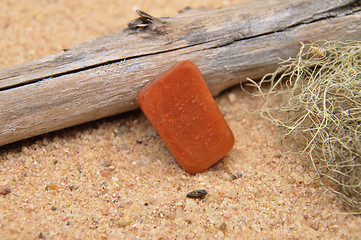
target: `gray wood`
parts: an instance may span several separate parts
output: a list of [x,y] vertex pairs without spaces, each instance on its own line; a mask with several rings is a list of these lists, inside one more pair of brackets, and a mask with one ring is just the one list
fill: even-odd
[[256,79],[275,69],[280,58],[286,58],[296,55],[300,46],[299,42],[313,41],[323,39],[331,40],[340,39],[361,40],[361,1],[333,0],[257,0],[233,6],[217,9],[196,9],[186,10],[173,17],[157,19],[139,11],[140,18],[128,24],[128,28],[116,32],[81,44],[60,53],[41,59],[10,67],[0,70],[0,145],[6,144],[33,136],[132,110],[137,108],[136,99],[137,92],[147,83],[176,62],[187,59],[195,62],[203,74],[214,96],[221,91],[242,81],[248,77]]

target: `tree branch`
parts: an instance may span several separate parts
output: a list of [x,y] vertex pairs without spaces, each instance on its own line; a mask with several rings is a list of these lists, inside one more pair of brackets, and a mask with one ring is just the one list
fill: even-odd
[[242,81],[248,77],[256,79],[275,69],[280,58],[286,58],[296,55],[299,49],[299,42],[342,39],[357,40],[361,39],[361,1],[317,0],[275,0],[267,1],[258,0],[228,7],[216,9],[189,9],[169,18],[157,18],[138,10],[139,18],[129,23],[127,28],[97,39],[91,40],[51,56],[0,70],[0,145],[37,135],[132,110],[137,108],[135,99],[139,90],[147,83],[176,62],[187,59],[195,62],[203,74],[214,96],[221,91]]

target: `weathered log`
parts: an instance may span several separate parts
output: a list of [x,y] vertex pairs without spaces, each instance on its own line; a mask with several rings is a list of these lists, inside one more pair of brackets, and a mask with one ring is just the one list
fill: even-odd
[[0,70],[0,146],[9,143],[44,133],[132,110],[137,108],[135,99],[138,91],[149,81],[175,63],[187,59],[194,61],[200,69],[214,95],[227,88],[240,82],[248,77],[256,79],[275,69],[280,58],[295,56],[299,48],[299,42],[321,40],[350,39],[357,40],[361,39],[361,1],[349,0],[298,0],[294,1],[282,0],[258,0],[219,9],[194,9],[186,10],[170,18],[154,18],[144,12],[138,12],[140,18],[130,23],[127,28],[97,39],[89,41],[51,56]]

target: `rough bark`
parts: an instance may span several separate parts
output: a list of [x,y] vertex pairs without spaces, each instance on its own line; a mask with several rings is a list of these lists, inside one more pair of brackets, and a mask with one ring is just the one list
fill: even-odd
[[248,77],[256,79],[275,69],[280,58],[287,58],[297,54],[301,42],[343,39],[361,40],[361,1],[317,0],[298,0],[294,1],[282,0],[257,0],[233,6],[217,9],[194,9],[186,10],[171,18],[155,18],[139,10],[140,18],[130,22],[127,28],[97,39],[91,40],[57,54],[44,58],[0,70],[0,145],[2,145],[37,135],[132,110],[137,108],[136,95],[144,85],[176,62],[187,59],[195,62],[203,74],[214,96],[221,91],[242,81]]

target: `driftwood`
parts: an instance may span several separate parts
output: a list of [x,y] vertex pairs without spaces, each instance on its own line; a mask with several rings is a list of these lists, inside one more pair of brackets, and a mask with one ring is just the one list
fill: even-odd
[[324,39],[328,40],[343,39],[361,40],[361,1],[339,0],[260,0],[218,9],[195,9],[186,10],[170,18],[155,18],[139,10],[140,17],[128,24],[128,28],[91,41],[86,42],[55,55],[0,70],[0,145],[48,132],[132,110],[137,108],[136,99],[137,92],[149,81],[175,63],[187,59],[194,61],[202,72],[213,94],[217,94],[221,91],[249,77],[256,79],[275,69],[280,58],[295,56],[299,48],[299,43]]

